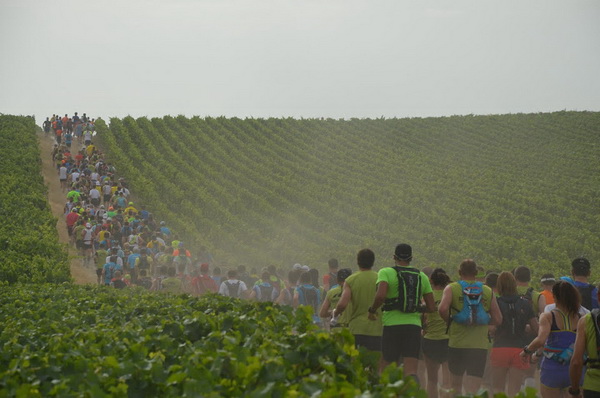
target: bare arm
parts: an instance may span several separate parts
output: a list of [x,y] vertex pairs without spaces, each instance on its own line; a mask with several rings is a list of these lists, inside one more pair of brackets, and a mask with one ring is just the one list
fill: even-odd
[[492,291],[492,295],[490,311],[491,319],[490,324],[493,325],[498,326],[502,324],[502,314],[500,310],[495,296]]
[[331,316],[331,314],[329,310],[330,304],[330,302],[328,298],[325,298],[321,307],[319,315],[322,318],[327,318]]
[[348,284],[344,284],[342,295],[335,309],[336,314],[340,314],[344,311],[351,300],[351,289],[349,285]]
[[552,317],[551,313],[543,313],[540,317],[538,333],[537,337],[527,346],[530,351],[534,351],[542,347],[545,343],[550,333],[551,327],[551,317]]
[[545,296],[540,294],[539,298],[538,299],[538,314],[542,314],[544,312],[546,305],[546,298]]
[[428,293],[423,296],[424,302],[425,300],[426,312],[428,313],[432,313],[436,311],[435,298],[434,300],[433,293]]
[[450,285],[445,287],[443,293],[442,298],[438,306],[438,310],[439,314],[446,323],[449,323],[450,319],[450,310],[452,299],[452,291]]
[[[386,297],[389,285],[386,281],[381,281],[377,286],[377,290],[371,308],[376,311],[385,301],[385,297]],[[376,320],[376,315],[372,313],[369,313],[368,316],[370,320]]]
[[299,303],[299,295],[297,291],[294,291],[293,302],[293,307],[296,308],[298,307]]
[[571,388],[576,390],[579,389],[583,367],[583,356],[586,350],[587,340],[585,332],[586,325],[585,324],[585,317],[581,317],[578,322],[576,338],[573,355],[570,363],[569,372],[571,383]]

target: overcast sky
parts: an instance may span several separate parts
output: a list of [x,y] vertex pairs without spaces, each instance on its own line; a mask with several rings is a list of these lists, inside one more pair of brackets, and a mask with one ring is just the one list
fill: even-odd
[[230,0],[101,0],[0,0],[0,113],[35,114],[38,121],[54,113],[87,112],[91,117],[187,115],[213,116],[376,117],[425,116],[579,110],[600,111],[600,0],[487,1],[347,0]]

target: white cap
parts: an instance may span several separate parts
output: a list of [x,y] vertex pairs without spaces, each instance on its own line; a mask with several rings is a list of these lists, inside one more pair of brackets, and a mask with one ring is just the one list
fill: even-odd
[[297,263],[293,265],[293,270],[297,270],[302,268],[302,265],[298,263]]
[[304,271],[309,271],[310,269],[311,268],[307,265],[302,265],[301,269]]
[[91,228],[91,224],[90,223],[86,223],[85,227],[86,225],[86,228]]

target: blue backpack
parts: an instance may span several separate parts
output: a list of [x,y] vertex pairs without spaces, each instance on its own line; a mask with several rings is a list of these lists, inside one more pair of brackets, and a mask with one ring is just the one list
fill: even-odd
[[485,310],[483,304],[483,282],[477,282],[469,283],[460,279],[458,282],[462,288],[463,298],[463,306],[461,310],[455,309],[458,313],[451,317],[452,321],[460,324],[470,326],[487,325],[490,321],[490,315]]

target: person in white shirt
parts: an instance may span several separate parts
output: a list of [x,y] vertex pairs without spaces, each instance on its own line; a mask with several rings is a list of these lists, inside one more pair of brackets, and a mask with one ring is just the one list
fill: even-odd
[[224,296],[238,298],[244,298],[248,289],[246,285],[243,281],[237,279],[237,271],[231,269],[228,273],[228,279],[221,283],[219,290],[219,294]]
[[68,171],[66,167],[63,164],[59,169],[59,177],[61,188],[64,192],[66,190],[67,186]]
[[99,206],[100,205],[101,195],[96,186],[95,186],[90,190],[89,195],[91,202],[94,207],[95,208]]

